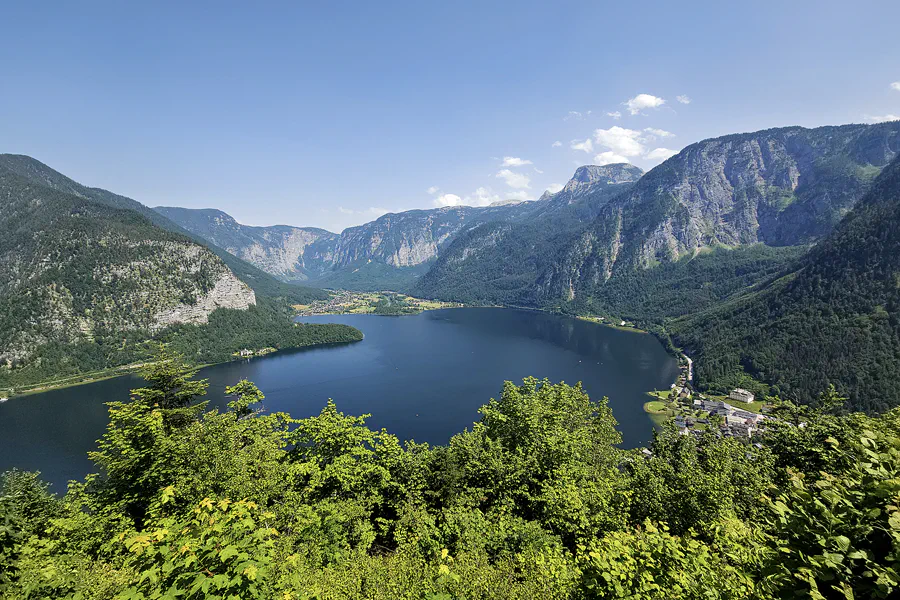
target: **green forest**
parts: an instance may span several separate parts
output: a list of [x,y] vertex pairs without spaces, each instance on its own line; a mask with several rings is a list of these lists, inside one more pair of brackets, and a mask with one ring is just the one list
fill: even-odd
[[287,349],[319,344],[355,342],[362,340],[363,334],[356,328],[339,324],[302,324],[292,322],[293,312],[281,299],[258,297],[257,304],[245,311],[220,308],[210,314],[208,323],[200,325],[185,324],[175,325],[154,334],[146,330],[112,331],[105,335],[96,335],[93,341],[80,341],[73,344],[65,341],[52,341],[37,348],[32,363],[17,369],[0,369],[0,389],[13,389],[63,377],[90,373],[152,359],[153,352],[158,343],[165,343],[188,357],[196,364],[208,364],[230,361],[243,349],[254,351],[265,348]]
[[480,420],[444,446],[404,443],[386,431],[366,428],[366,415],[346,416],[330,401],[317,416],[304,419],[264,411],[264,393],[247,380],[228,388],[228,410],[211,410],[199,400],[208,387],[182,357],[166,346],[143,374],[146,384],[126,398],[109,398],[109,427],[91,456],[97,472],[71,484],[64,497],[51,496],[37,474],[13,471],[0,476],[0,595],[5,598],[138,599],[158,598],[429,599],[520,598],[743,599],[896,597],[900,583],[900,410],[874,417],[843,412],[844,400],[828,389],[813,409],[782,402],[762,444],[749,445],[732,438],[680,436],[671,428],[657,433],[647,453],[619,449],[620,435],[605,399],[590,399],[581,387],[527,378],[520,385],[504,382],[499,396],[480,408]]
[[768,284],[717,305],[698,305],[696,312],[668,326],[678,344],[686,347],[699,359],[697,373],[705,387],[723,390],[753,378],[769,383],[773,393],[804,403],[815,401],[815,392],[833,384],[857,409],[876,412],[900,405],[900,389],[897,385],[897,375],[900,371],[900,158],[886,168],[871,191],[838,226],[834,232],[816,245],[808,254],[793,262]]

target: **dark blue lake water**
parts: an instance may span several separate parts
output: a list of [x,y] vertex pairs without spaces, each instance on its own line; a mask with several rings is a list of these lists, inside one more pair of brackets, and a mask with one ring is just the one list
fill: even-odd
[[[268,357],[208,367],[199,374],[210,381],[208,397],[213,405],[224,406],[223,389],[244,377],[255,382],[266,395],[264,406],[268,411],[286,411],[299,418],[317,414],[331,397],[341,411],[350,414],[372,413],[368,426],[387,429],[401,438],[441,445],[478,419],[477,409],[500,392],[503,380],[519,381],[528,375],[571,383],[581,381],[592,397],[608,396],[627,448],[641,445],[650,439],[653,424],[642,408],[648,390],[667,388],[677,376],[677,363],[652,336],[545,313],[509,309],[469,308],[431,311],[412,316],[392,317],[349,315],[304,318],[308,322],[340,322],[363,330],[366,339],[355,344],[282,352]],[[13,467],[38,471],[61,492],[67,480],[80,478],[92,470],[86,454],[104,432],[107,421],[105,402],[128,399],[128,390],[140,384],[138,377],[130,376],[18,398],[0,405],[0,472]]]

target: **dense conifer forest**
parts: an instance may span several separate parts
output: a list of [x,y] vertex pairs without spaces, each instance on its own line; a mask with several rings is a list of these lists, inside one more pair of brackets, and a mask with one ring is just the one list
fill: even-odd
[[710,388],[725,389],[747,379],[747,375],[772,384],[772,392],[807,404],[815,399],[815,391],[831,384],[850,399],[855,408],[876,412],[900,405],[897,375],[900,371],[900,158],[884,170],[873,189],[839,225],[835,231],[767,285],[680,321],[673,327],[678,343],[697,353],[699,380]]

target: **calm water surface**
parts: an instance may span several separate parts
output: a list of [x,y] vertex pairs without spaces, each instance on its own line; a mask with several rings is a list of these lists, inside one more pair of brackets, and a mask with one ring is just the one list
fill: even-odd
[[[304,322],[336,322],[349,324],[363,331],[366,339],[359,343],[277,353],[268,357],[203,368],[201,376],[209,379],[210,404],[224,407],[223,390],[243,377],[255,382],[266,395],[264,406],[268,411],[286,411],[299,418],[317,414],[331,397],[346,414],[372,413],[367,425],[373,428],[384,427],[401,438],[441,445],[478,419],[477,408],[499,394],[503,380],[519,381],[528,375],[571,383],[581,381],[592,398],[608,396],[626,446],[633,447],[645,443],[651,437],[652,423],[642,408],[648,390],[668,387],[677,375],[677,364],[654,337],[545,313],[505,309],[469,308],[431,311],[412,316],[347,315],[303,318]],[[128,391],[141,381],[130,376],[18,398],[0,405],[0,472],[13,467],[40,471],[56,490],[64,490],[65,482],[92,471],[86,454],[105,430],[108,415],[104,402],[128,399]]]

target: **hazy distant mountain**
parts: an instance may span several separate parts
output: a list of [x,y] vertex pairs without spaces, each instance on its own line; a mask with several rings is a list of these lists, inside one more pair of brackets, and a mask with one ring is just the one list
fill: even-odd
[[294,227],[281,225],[261,227],[243,225],[224,212],[214,209],[187,209],[175,207],[156,207],[154,210],[191,232],[236,256],[253,264],[261,269],[286,281],[305,280],[318,275],[332,263],[333,250],[339,236],[323,229]]
[[458,206],[387,214],[361,226],[348,228],[338,235],[321,229],[285,226],[254,227],[242,225],[221,211],[160,207],[156,210],[189,231],[270,273],[286,280],[302,280],[314,285],[355,289],[405,289],[427,270],[429,265],[460,232],[489,221],[508,221],[522,218],[536,210],[540,203],[518,202],[513,204],[484,207]]

